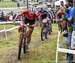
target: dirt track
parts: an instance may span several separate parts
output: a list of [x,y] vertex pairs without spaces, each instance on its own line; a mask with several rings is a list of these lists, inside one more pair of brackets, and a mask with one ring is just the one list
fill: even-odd
[[[7,50],[4,50],[2,48],[4,55],[0,55],[0,63],[28,63],[28,59],[26,59],[27,57],[30,57],[31,54],[34,53],[35,55],[37,55],[37,52],[31,50],[34,49],[39,46],[43,43],[40,38],[35,39],[35,40],[31,41],[30,46],[29,47],[30,49],[29,50],[30,52],[26,54],[25,55],[24,54],[22,55],[22,59],[23,59],[22,61],[19,61],[17,60],[17,52],[18,52],[18,47],[15,47],[15,46],[13,47],[12,46],[8,48],[8,47],[6,48]],[[5,36],[4,36],[4,33],[0,33],[1,38],[4,38]],[[7,32],[9,38],[12,33],[11,32]],[[26,61],[25,62],[22,62],[24,59],[25,58]],[[34,56],[34,55],[31,55]],[[38,40],[36,41],[36,40]],[[25,57],[23,58],[23,57]],[[3,60],[4,59],[4,61]],[[6,53],[5,53],[6,52]],[[13,53],[12,52],[13,52]],[[23,55],[24,55],[24,56]],[[2,59],[2,60],[1,60]]]

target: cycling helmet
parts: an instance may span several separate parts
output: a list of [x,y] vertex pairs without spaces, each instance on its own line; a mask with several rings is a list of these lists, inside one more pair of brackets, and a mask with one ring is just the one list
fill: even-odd
[[43,8],[38,8],[39,13],[40,12],[44,11]]
[[32,14],[34,14],[36,10],[36,8],[35,7],[31,7],[27,10]]

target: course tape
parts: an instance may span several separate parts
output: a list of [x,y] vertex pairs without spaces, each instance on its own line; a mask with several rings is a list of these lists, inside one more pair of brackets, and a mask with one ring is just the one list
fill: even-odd
[[[0,24],[12,24],[14,22],[12,21],[9,21],[5,22],[0,22]],[[20,21],[16,21],[16,23],[20,23]]]
[[13,30],[18,28],[20,26],[18,26],[8,29],[1,30],[0,32],[5,32]]
[[68,53],[75,54],[75,50],[66,49],[62,48],[61,48],[56,49],[60,52]]

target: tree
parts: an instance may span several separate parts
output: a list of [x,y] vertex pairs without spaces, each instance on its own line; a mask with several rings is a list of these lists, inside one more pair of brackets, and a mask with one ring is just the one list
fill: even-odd
[[0,0],[0,2],[3,2],[5,0]]
[[17,0],[12,0],[14,2]]

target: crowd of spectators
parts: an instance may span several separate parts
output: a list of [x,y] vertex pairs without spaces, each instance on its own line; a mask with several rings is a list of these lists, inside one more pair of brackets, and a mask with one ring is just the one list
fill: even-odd
[[[17,13],[15,13],[12,11],[8,12],[2,11],[0,11],[0,22],[9,21],[13,21],[13,20]],[[16,19],[19,20],[21,19]]]

